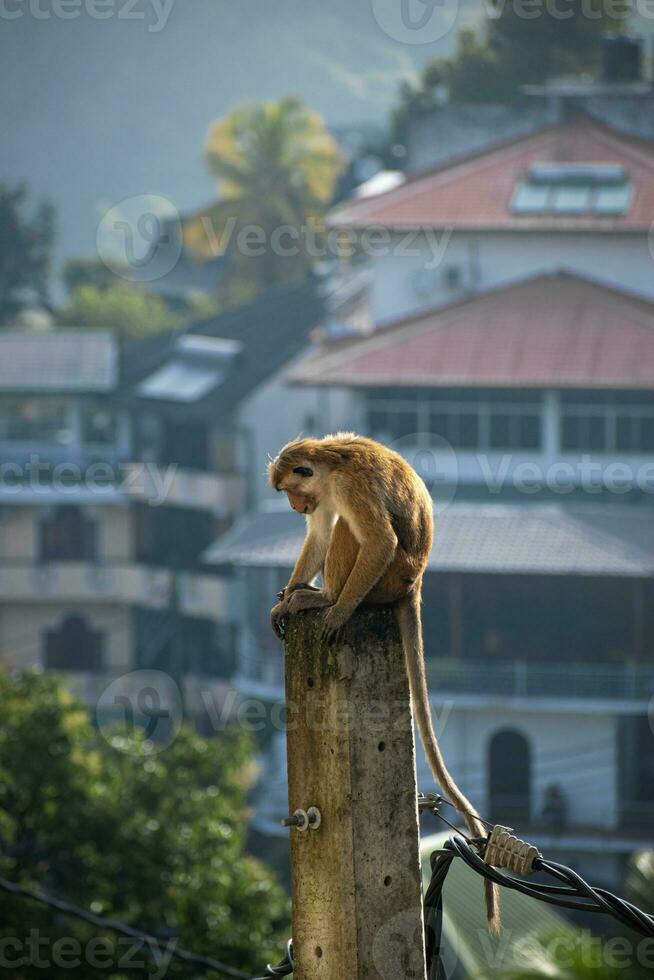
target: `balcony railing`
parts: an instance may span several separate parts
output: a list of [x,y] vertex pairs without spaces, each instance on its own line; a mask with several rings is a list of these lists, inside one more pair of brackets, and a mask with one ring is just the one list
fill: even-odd
[[[0,601],[30,602],[41,600],[77,603],[86,601],[120,603],[162,610],[170,605],[173,589],[173,574],[170,570],[127,562],[106,563],[96,562],[69,562],[25,563],[2,561],[0,565]],[[188,615],[223,621],[227,619],[226,585],[222,579],[212,576],[183,572],[178,577],[178,599],[180,611]]]
[[100,712],[98,719],[104,726],[124,722],[147,726],[150,715],[156,711],[178,723],[184,716],[196,718],[204,715],[217,731],[229,721],[229,713],[222,710],[228,685],[224,679],[195,673],[186,673],[180,683],[162,671],[125,666],[122,670],[116,669],[96,671],[56,671],[63,684],[95,713]]
[[[433,700],[444,697],[471,696],[490,699],[503,698],[530,698],[648,702],[654,695],[654,665],[620,664],[605,665],[592,663],[554,663],[543,661],[511,660],[501,661],[429,658],[427,662],[428,683]],[[245,689],[249,683],[282,689],[284,684],[284,666],[282,656],[263,656],[249,653],[239,658],[239,684]]]
[[157,467],[152,464],[135,463],[124,467],[125,477],[123,486],[130,497],[159,505],[177,506],[219,512],[230,515],[236,513],[242,502],[243,496],[243,476],[237,473],[218,473],[195,471],[174,467]]
[[432,696],[467,695],[515,698],[595,699],[617,701],[649,701],[654,695],[654,665],[628,664],[607,664],[572,662],[555,662],[523,660],[478,660],[429,658],[427,665],[429,685]]

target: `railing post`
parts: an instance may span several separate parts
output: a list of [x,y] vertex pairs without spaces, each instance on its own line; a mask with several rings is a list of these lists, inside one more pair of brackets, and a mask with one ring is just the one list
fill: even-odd
[[425,963],[420,874],[415,752],[409,693],[402,650],[391,609],[366,607],[358,610],[347,625],[342,643],[329,648],[320,642],[321,612],[300,613],[288,622],[286,645],[286,684],[288,735],[289,812],[316,807],[322,819],[318,829],[290,829],[295,980],[425,980]]

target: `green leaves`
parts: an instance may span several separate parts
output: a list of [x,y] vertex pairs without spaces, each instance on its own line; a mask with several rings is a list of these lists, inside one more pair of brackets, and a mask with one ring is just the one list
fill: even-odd
[[[27,673],[14,678],[0,677],[0,874],[24,884],[39,885],[78,904],[159,934],[175,936],[181,945],[214,955],[238,967],[255,973],[267,959],[278,957],[288,934],[288,902],[269,869],[244,853],[246,804],[242,773],[251,758],[252,744],[243,730],[229,729],[213,740],[205,740],[184,726],[171,746],[154,755],[143,738],[122,732],[119,738],[130,740],[129,752],[118,751],[91,727],[86,711],[49,675]],[[14,977],[93,980],[99,975],[118,980],[126,971],[93,967],[84,952],[96,931],[33,903],[12,899],[0,892],[0,939],[12,939],[28,962]],[[58,938],[73,937],[82,947],[81,964],[73,970],[58,965],[51,953]],[[32,928],[42,937],[41,957],[50,958],[48,970],[33,965],[28,939]],[[151,964],[141,951],[133,957],[148,964],[128,975],[148,976]],[[117,960],[125,954],[108,933]]]

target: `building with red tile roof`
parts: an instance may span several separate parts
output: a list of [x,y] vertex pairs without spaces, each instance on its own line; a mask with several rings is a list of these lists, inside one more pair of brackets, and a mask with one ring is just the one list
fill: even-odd
[[654,389],[654,303],[565,271],[538,275],[441,307],[397,320],[372,334],[325,344],[297,364],[288,377],[297,384],[368,388],[375,386],[453,388],[469,387],[500,388]]
[[[624,133],[585,117],[579,117],[506,142],[501,146],[473,153],[455,161],[412,176],[403,184],[384,193],[348,202],[332,213],[331,222],[337,226],[360,227],[379,226],[402,229],[419,226],[464,228],[479,230],[535,230],[648,231],[654,216],[654,143]],[[591,194],[585,202],[580,198],[555,210],[548,209],[521,211],[516,205],[516,190],[535,167],[546,165],[578,168],[567,172],[568,180],[580,182],[588,175],[601,181],[603,173],[596,169],[610,164],[616,168],[612,178],[630,186],[624,210],[595,210]],[[559,177],[565,181],[566,173],[559,170]]]

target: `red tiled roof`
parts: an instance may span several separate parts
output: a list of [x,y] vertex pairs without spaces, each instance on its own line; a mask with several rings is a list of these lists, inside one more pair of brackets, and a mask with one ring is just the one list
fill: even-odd
[[[612,231],[618,229],[647,231],[654,218],[654,143],[624,134],[608,126],[586,118],[580,118],[544,129],[489,150],[474,154],[413,177],[404,184],[385,193],[345,203],[332,213],[330,221],[334,226],[410,228],[416,226],[524,230],[543,229]],[[535,163],[600,163],[620,165],[626,170],[633,186],[631,202],[625,214],[615,216],[542,214],[514,214],[510,206],[515,187],[525,172]]]
[[596,387],[617,388],[654,388],[654,303],[562,271],[526,279],[439,310],[425,312],[390,325],[367,337],[326,345],[299,363],[289,379],[300,384],[352,386]]

